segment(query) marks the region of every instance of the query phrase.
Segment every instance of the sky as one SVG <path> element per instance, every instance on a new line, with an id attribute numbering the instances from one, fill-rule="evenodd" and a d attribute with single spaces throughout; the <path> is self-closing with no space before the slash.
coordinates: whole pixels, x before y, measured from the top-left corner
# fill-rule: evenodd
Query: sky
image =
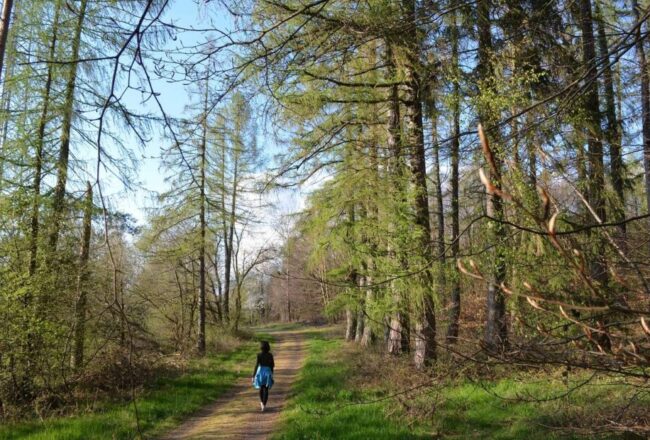
<path id="1" fill-rule="evenodd" d="M 130 214 L 142 225 L 147 224 L 147 210 L 156 206 L 155 195 L 169 188 L 166 172 L 160 166 L 161 148 L 169 146 L 171 142 L 159 133 L 154 135 L 143 150 L 138 150 L 137 156 L 140 162 L 137 174 L 139 183 L 134 192 L 125 192 L 116 180 L 107 176 L 102 180 L 110 196 L 111 207 Z M 257 202 L 266 207 L 257 209 L 257 213 L 261 220 L 250 232 L 246 247 L 255 247 L 271 241 L 279 240 L 278 223 L 283 222 L 282 217 L 304 208 L 306 196 L 318 184 L 313 182 L 304 187 L 293 190 L 277 190 L 262 196 Z M 185 108 L 191 101 L 187 85 L 177 82 L 154 80 L 154 87 L 159 94 L 159 99 L 166 113 L 171 116 L 182 116 Z M 208 27 L 207 14 L 192 0 L 177 0 L 171 4 L 163 19 L 184 27 Z M 258 146 L 263 155 L 263 162 L 269 169 L 273 164 L 273 155 L 279 150 L 271 138 L 263 135 L 262 129 L 258 135 Z M 207 40 L 211 35 L 201 32 L 193 32 L 186 35 L 179 35 L 178 39 L 167 44 L 168 49 L 176 48 L 183 44 L 188 45 Z M 153 111 L 160 115 L 152 100 L 146 103 L 142 102 L 139 94 L 132 94 L 125 99 L 129 109 Z M 216 14 L 211 17 L 212 23 L 224 28 L 232 26 L 225 14 L 221 15 Z M 209 4 L 214 12 L 220 6 L 215 2 Z M 135 144 L 135 139 L 130 140 Z"/>

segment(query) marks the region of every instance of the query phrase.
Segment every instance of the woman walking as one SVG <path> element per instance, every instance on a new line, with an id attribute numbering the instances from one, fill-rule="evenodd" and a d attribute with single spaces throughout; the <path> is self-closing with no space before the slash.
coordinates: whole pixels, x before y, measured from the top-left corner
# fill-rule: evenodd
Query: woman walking
<path id="1" fill-rule="evenodd" d="M 257 356 L 257 360 L 253 374 L 252 382 L 254 387 L 259 390 L 260 404 L 262 413 L 264 411 L 268 400 L 269 389 L 273 386 L 273 378 L 274 360 L 273 356 L 270 352 L 270 345 L 268 341 L 261 341 L 260 346 L 261 351 Z"/>

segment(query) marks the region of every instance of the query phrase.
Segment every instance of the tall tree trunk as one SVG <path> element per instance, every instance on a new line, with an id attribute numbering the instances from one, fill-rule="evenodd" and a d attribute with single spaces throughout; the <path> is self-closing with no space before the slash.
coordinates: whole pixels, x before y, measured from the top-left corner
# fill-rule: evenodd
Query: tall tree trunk
<path id="1" fill-rule="evenodd" d="M 625 247 L 626 225 L 622 222 L 625 218 L 624 165 L 621 153 L 622 141 L 622 134 L 617 116 L 614 88 L 613 73 L 610 65 L 609 48 L 602 15 L 599 4 L 599 0 L 595 0 L 595 11 L 598 27 L 598 43 L 603 73 L 603 81 L 605 100 L 605 115 L 607 123 L 607 128 L 605 131 L 605 138 L 609 146 L 610 166 L 610 173 L 612 184 L 617 200 L 614 202 L 612 212 L 614 221 L 621 222 L 619 226 L 619 242 Z"/>
<path id="2" fill-rule="evenodd" d="M 226 250 L 225 261 L 224 286 L 224 310 L 225 316 L 229 316 L 229 296 L 231 285 L 231 275 L 232 263 L 234 256 L 234 234 L 236 219 L 236 203 L 238 195 L 238 169 L 239 165 L 237 156 L 235 156 L 233 167 L 233 184 L 229 210 L 228 213 L 227 223 L 225 228 L 226 232 L 225 243 Z"/>
<path id="3" fill-rule="evenodd" d="M 370 310 L 375 299 L 375 288 L 373 285 L 373 275 L 376 269 L 375 262 L 375 258 L 377 254 L 377 244 L 366 235 L 365 239 L 369 248 L 369 256 L 365 263 L 366 272 L 365 277 L 365 308 L 365 322 L 360 343 L 364 347 L 369 347 L 374 341 L 375 337 L 370 315 Z M 378 182 L 380 178 L 379 168 L 378 151 L 377 144 L 373 142 L 368 150 L 369 166 L 372 171 L 374 177 Z M 377 207 L 375 198 L 380 195 L 374 190 L 368 201 L 367 215 L 370 221 L 378 221 L 378 215 L 379 211 Z"/>
<path id="4" fill-rule="evenodd" d="M 449 325 L 447 331 L 447 342 L 452 344 L 456 342 L 459 332 L 459 324 L 461 301 L 460 274 L 455 263 L 459 256 L 460 247 L 459 242 L 460 221 L 459 208 L 459 159 L 460 137 L 460 72 L 458 50 L 459 42 L 457 18 L 457 12 L 453 11 L 453 25 L 451 29 L 452 57 L 452 62 L 455 75 L 454 76 L 452 104 L 453 133 L 450 148 L 451 170 L 451 220 L 452 236 L 451 249 L 453 265 L 455 272 L 452 280 L 449 313 Z"/>
<path id="5" fill-rule="evenodd" d="M 3 0 L 2 11 L 2 15 L 0 18 L 0 78 L 1 80 L 5 56 L 6 47 L 7 43 L 7 38 L 9 33 L 11 17 L 13 5 L 13 0 Z"/>
<path id="6" fill-rule="evenodd" d="M 366 317 L 366 321 L 363 327 L 363 333 L 361 337 L 360 342 L 363 347 L 368 347 L 372 344 L 374 339 L 374 335 L 370 321 Z M 366 286 L 365 305 L 366 314 L 368 314 L 368 307 L 374 300 L 374 289 L 372 286 L 372 278 L 370 275 L 366 275 L 365 278 L 366 282 Z"/>
<path id="7" fill-rule="evenodd" d="M 222 143 L 221 154 L 221 212 L 224 250 L 224 280 L 222 301 L 223 303 L 223 317 L 225 323 L 229 323 L 230 317 L 229 299 L 230 281 L 230 268 L 232 257 L 232 253 L 229 246 L 228 233 L 228 224 L 226 214 L 226 183 L 225 179 L 226 175 L 226 143 L 224 139 Z"/>
<path id="8" fill-rule="evenodd" d="M 85 327 L 87 303 L 88 266 L 90 243 L 92 227 L 93 195 L 91 183 L 87 181 L 87 189 L 84 210 L 82 243 L 80 253 L 80 260 L 79 273 L 77 279 L 77 299 L 75 307 L 74 346 L 72 357 L 72 365 L 75 370 L 79 370 L 83 366 L 84 358 L 85 332 Z"/>
<path id="9" fill-rule="evenodd" d="M 291 323 L 292 319 L 291 303 L 290 286 L 290 279 L 289 266 L 287 263 L 286 276 L 286 284 L 285 288 L 286 302 L 286 321 Z"/>
<path id="10" fill-rule="evenodd" d="M 202 118 L 202 134 L 200 146 L 200 173 L 199 177 L 200 193 L 200 210 L 199 214 L 200 220 L 199 266 L 198 326 L 197 343 L 197 350 L 200 355 L 204 355 L 206 350 L 206 336 L 205 332 L 206 310 L 206 231 L 207 227 L 206 216 L 206 176 L 207 154 L 208 114 L 209 89 L 208 74 L 206 74 L 203 115 Z"/>
<path id="11" fill-rule="evenodd" d="M 238 331 L 238 327 L 240 322 L 241 316 L 241 285 L 239 281 L 237 281 L 236 291 L 235 306 L 235 313 L 233 327 L 235 331 Z"/>
<path id="12" fill-rule="evenodd" d="M 586 133 L 588 148 L 588 182 L 587 195 L 590 204 L 602 222 L 606 222 L 606 210 L 604 196 L 604 166 L 601 121 L 601 115 L 599 107 L 599 101 L 596 53 L 594 36 L 591 4 L 591 0 L 580 0 L 580 23 L 582 34 L 583 64 L 585 71 L 589 72 L 585 80 L 585 93 Z M 603 255 L 604 248 L 600 244 L 595 251 L 590 263 L 591 277 L 605 287 L 608 280 L 607 268 Z"/>
<path id="13" fill-rule="evenodd" d="M 37 267 L 38 241 L 40 229 L 39 215 L 40 215 L 40 195 L 42 177 L 43 153 L 46 126 L 48 121 L 53 77 L 54 64 L 50 63 L 47 67 L 46 81 L 43 96 L 43 105 L 39 121 L 35 152 L 34 165 L 34 174 L 32 186 L 33 197 L 32 204 L 31 222 L 30 245 L 29 276 L 31 277 L 35 274 Z M 52 36 L 48 53 L 48 60 L 53 61 L 55 57 L 59 29 L 59 20 L 62 1 L 56 1 L 52 30 Z"/>
<path id="14" fill-rule="evenodd" d="M 59 237 L 60 225 L 65 207 L 65 194 L 68 176 L 70 145 L 70 141 L 74 111 L 75 93 L 81 40 L 81 36 L 85 18 L 87 6 L 87 0 L 81 0 L 81 2 L 77 17 L 72 43 L 70 72 L 65 91 L 65 99 L 63 107 L 63 118 L 61 132 L 59 156 L 57 162 L 57 181 L 54 189 L 53 204 L 52 229 L 49 238 L 49 246 L 52 253 L 56 251 L 57 242 Z"/>
<path id="15" fill-rule="evenodd" d="M 346 308 L 346 340 L 350 341 L 355 340 L 357 325 L 358 312 L 349 304 Z M 348 242 L 354 242 L 355 240 L 353 227 L 354 228 L 356 221 L 355 202 L 350 202 L 347 207 L 348 215 L 348 220 L 346 233 Z M 361 283 L 361 277 L 355 266 L 350 265 L 347 283 L 349 287 L 349 292 L 357 291 Z"/>
<path id="16" fill-rule="evenodd" d="M 642 27 L 640 24 L 636 30 L 636 54 L 639 65 L 641 83 L 642 125 L 643 153 L 643 157 L 646 200 L 646 208 L 650 213 L 650 79 L 644 45 L 645 38 L 642 38 Z M 634 11 L 636 20 L 640 21 L 642 14 L 637 0 L 632 0 L 632 4 Z"/>
<path id="17" fill-rule="evenodd" d="M 360 301 L 359 308 L 357 313 L 356 322 L 355 338 L 355 342 L 360 343 L 363 337 L 364 328 L 365 324 L 364 310 L 365 306 L 365 302 L 363 296 Z M 366 276 L 363 275 L 359 277 L 358 283 L 362 293 L 365 288 L 366 280 Z"/>
<path id="18" fill-rule="evenodd" d="M 390 89 L 387 128 L 387 145 L 390 156 L 389 163 L 389 172 L 401 186 L 402 170 L 401 131 L 399 93 L 397 85 L 393 85 Z M 402 294 L 392 283 L 391 288 L 395 310 L 388 323 L 388 339 L 387 350 L 389 354 L 395 355 L 409 351 L 409 327 L 408 316 Z M 395 67 L 391 45 L 387 41 L 386 46 L 386 63 L 388 67 L 388 79 L 393 82 L 396 77 Z M 394 257 L 396 253 L 389 249 L 389 254 Z M 402 187 L 397 190 L 403 192 Z"/>
<path id="19" fill-rule="evenodd" d="M 426 169 L 423 124 L 421 79 L 419 73 L 420 44 L 418 36 L 417 2 L 413 0 L 403 0 L 402 5 L 406 15 L 406 22 L 404 56 L 402 67 L 404 77 L 405 145 L 408 152 L 412 186 L 415 194 L 413 202 L 415 227 L 419 230 L 420 243 L 419 247 L 423 253 L 418 264 L 424 264 L 427 268 L 418 276 L 422 291 L 415 308 L 417 316 L 415 326 L 415 346 L 414 361 L 416 368 L 423 368 L 436 359 L 436 328 L 433 295 L 433 279 L 430 271 L 431 253 L 430 241 L 431 231 L 426 178 Z"/>
<path id="20" fill-rule="evenodd" d="M 507 345 L 507 329 L 505 299 L 504 295 L 499 286 L 504 282 L 506 277 L 505 246 L 506 230 L 502 222 L 505 218 L 503 202 L 498 194 L 490 193 L 487 199 L 487 215 L 495 219 L 491 224 L 493 244 L 492 267 L 488 278 L 487 299 L 487 314 L 485 332 L 485 345 L 489 350 L 501 349 Z M 479 0 L 477 6 L 479 39 L 478 56 L 478 68 L 479 77 L 483 82 L 483 87 L 490 89 L 494 87 L 494 73 L 491 60 L 492 42 L 490 13 L 491 5 L 490 0 Z M 496 188 L 500 189 L 502 185 L 502 169 L 503 153 L 501 145 L 495 145 L 489 165 L 489 177 L 492 183 Z M 488 127 L 493 126 L 495 118 L 492 109 L 484 109 L 486 102 L 479 110 L 479 118 L 482 124 Z"/>
<path id="21" fill-rule="evenodd" d="M 587 196 L 589 203 L 599 218 L 599 222 L 606 222 L 604 165 L 601 122 L 601 115 L 599 107 L 599 98 L 596 54 L 591 5 L 591 0 L 580 0 L 580 24 L 582 33 L 583 67 L 588 74 L 585 79 L 584 106 L 586 117 L 586 133 L 588 149 L 588 155 Z M 599 284 L 602 292 L 608 292 L 609 277 L 602 239 L 597 238 L 589 259 L 589 265 L 590 277 Z M 599 334 L 594 337 L 603 349 L 610 350 L 611 344 L 608 334 Z M 592 298 L 593 304 L 598 305 L 602 304 L 604 298 Z M 604 323 L 596 321 L 595 326 L 600 327 Z M 595 223 L 590 218 L 589 223 Z"/>
<path id="22" fill-rule="evenodd" d="M 433 252 L 433 258 L 438 261 L 438 270 L 437 277 L 438 289 L 440 297 L 445 297 L 446 285 L 446 273 L 445 230 L 444 205 L 440 167 L 440 151 L 441 145 L 437 140 L 437 114 L 435 98 L 431 102 L 432 112 L 431 119 L 432 123 L 433 161 L 434 187 L 434 194 L 436 205 L 436 231 L 435 238 L 432 229 L 431 241 L 436 242 L 437 246 Z"/>
<path id="23" fill-rule="evenodd" d="M 7 60 L 3 63 L 6 72 L 4 76 L 4 80 L 0 81 L 1 86 L 0 103 L 2 107 L 0 116 L 0 157 L 5 157 L 3 153 L 7 138 L 12 97 L 12 90 L 8 85 L 14 73 L 15 68 L 16 46 L 16 32 L 11 32 L 12 37 L 7 39 L 5 46 L 5 54 L 2 58 Z M 4 178 L 4 166 L 5 162 L 3 158 L 0 162 L 0 191 L 1 191 Z M 13 14 L 14 27 L 20 20 L 20 7 L 16 7 Z M 0 74 L 3 72 L 0 67 Z"/>
<path id="24" fill-rule="evenodd" d="M 345 313 L 346 317 L 346 321 L 345 340 L 348 341 L 352 341 L 355 339 L 356 325 L 356 317 L 354 311 L 350 308 L 346 306 Z"/>

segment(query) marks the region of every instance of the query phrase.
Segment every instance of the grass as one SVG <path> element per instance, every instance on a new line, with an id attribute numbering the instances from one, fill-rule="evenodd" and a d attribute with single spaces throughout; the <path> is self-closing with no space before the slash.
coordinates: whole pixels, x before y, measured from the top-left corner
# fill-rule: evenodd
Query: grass
<path id="1" fill-rule="evenodd" d="M 560 398 L 542 402 L 516 401 L 517 396 L 548 397 L 562 395 L 568 389 L 560 377 L 548 372 L 533 374 L 514 374 L 502 379 L 482 383 L 454 382 L 425 388 L 400 396 L 401 404 L 396 399 L 388 399 L 389 394 L 401 391 L 423 379 L 404 366 L 407 362 L 390 361 L 378 354 L 370 354 L 321 332 L 309 334 L 307 360 L 282 419 L 281 429 L 272 439 L 277 440 L 320 439 L 419 439 L 428 438 L 463 439 L 523 439 L 527 440 L 574 439 L 613 439 L 628 438 L 625 433 L 605 433 L 598 435 L 590 430 L 593 424 L 599 424 L 629 401 L 634 390 L 613 383 L 611 379 L 598 381 Z M 636 401 L 636 410 L 642 415 L 650 405 L 650 395 Z M 578 384 L 582 378 L 576 375 L 572 383 Z"/>
<path id="2" fill-rule="evenodd" d="M 348 389 L 347 379 L 351 374 L 351 365 L 334 354 L 341 351 L 343 342 L 329 337 L 321 332 L 313 332 L 308 335 L 308 358 L 297 382 L 292 389 L 292 396 L 283 415 L 280 430 L 272 439 L 277 440 L 357 439 L 361 440 L 372 439 L 376 440 L 389 439 L 430 439 L 431 435 L 426 430 L 412 429 L 386 417 L 384 413 L 386 402 L 364 405 L 356 405 L 361 400 L 377 398 L 378 392 L 371 390 Z"/>
<path id="3" fill-rule="evenodd" d="M 616 405 L 623 405 L 627 397 L 620 387 L 605 383 L 597 384 L 583 388 L 568 396 L 544 402 L 517 401 L 516 396 L 531 396 L 542 398 L 561 394 L 568 388 L 555 378 L 530 377 L 525 380 L 510 378 L 479 385 L 470 383 L 458 384 L 444 388 L 440 394 L 442 403 L 436 417 L 436 429 L 447 438 L 463 439 L 468 438 L 513 439 L 539 440 L 554 439 L 585 439 L 589 438 L 610 439 L 624 438 L 624 433 L 606 433 L 598 435 L 594 432 L 587 433 L 571 432 L 571 428 L 579 425 L 589 429 L 590 421 L 596 423 L 601 421 L 599 415 L 607 413 Z"/>
<path id="4" fill-rule="evenodd" d="M 257 350 L 257 342 L 251 341 L 226 354 L 209 356 L 191 361 L 187 373 L 177 377 L 160 378 L 149 389 L 142 392 L 137 399 L 138 416 L 141 434 L 147 437 L 158 435 L 167 430 L 176 426 L 188 416 L 212 401 L 229 389 L 241 377 L 247 377 L 250 373 L 249 368 Z M 0 439 L 58 440 L 127 439 L 134 439 L 138 431 L 133 404 L 126 402 L 104 402 L 94 412 L 67 417 L 56 417 L 43 420 L 0 426 Z"/>

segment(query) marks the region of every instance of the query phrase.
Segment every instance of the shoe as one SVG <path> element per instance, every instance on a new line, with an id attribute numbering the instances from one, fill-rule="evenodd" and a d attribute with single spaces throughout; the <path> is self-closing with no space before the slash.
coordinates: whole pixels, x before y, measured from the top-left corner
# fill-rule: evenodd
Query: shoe
<path id="1" fill-rule="evenodd" d="M 263 413 L 265 409 L 265 405 L 261 402 L 260 401 L 261 410 Z"/>

